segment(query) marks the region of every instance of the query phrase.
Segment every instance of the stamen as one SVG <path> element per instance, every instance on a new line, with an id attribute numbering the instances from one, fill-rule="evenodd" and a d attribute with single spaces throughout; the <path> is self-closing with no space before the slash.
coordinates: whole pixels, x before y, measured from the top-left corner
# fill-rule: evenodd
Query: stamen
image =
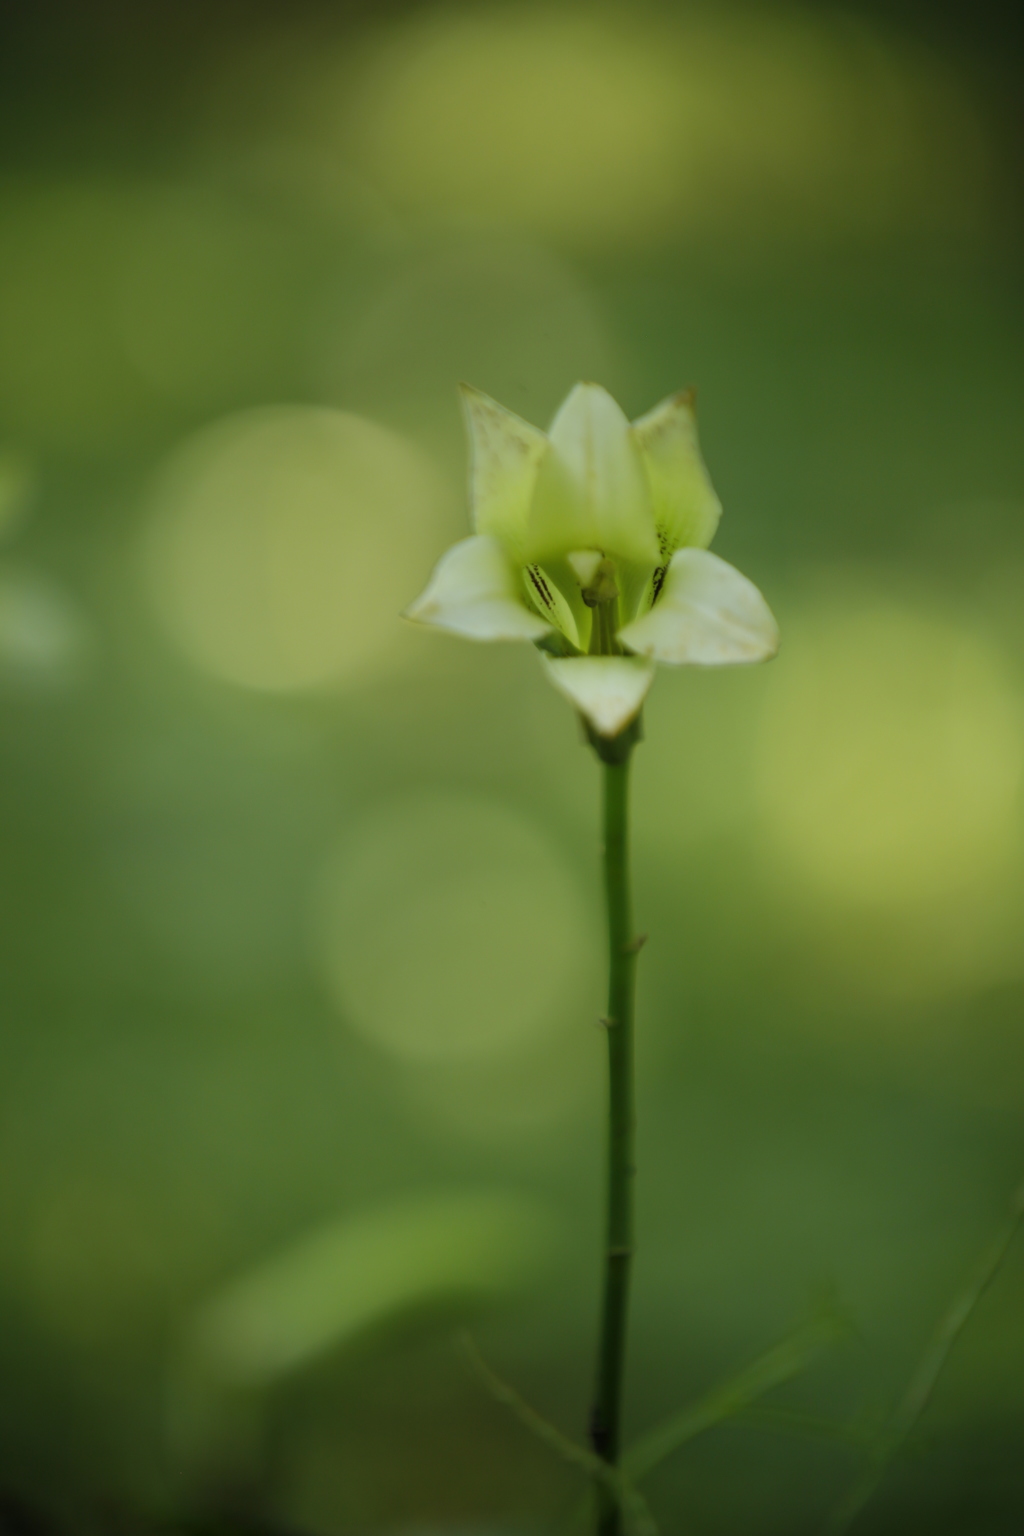
<path id="1" fill-rule="evenodd" d="M 652 604 L 657 601 L 666 577 L 670 555 L 668 538 L 665 532 L 659 528 L 658 533 L 658 539 L 662 562 L 654 571 L 652 579 Z"/>
<path id="2" fill-rule="evenodd" d="M 547 616 L 555 618 L 556 610 L 550 589 L 537 566 L 528 566 L 526 572 L 529 580 Z"/>

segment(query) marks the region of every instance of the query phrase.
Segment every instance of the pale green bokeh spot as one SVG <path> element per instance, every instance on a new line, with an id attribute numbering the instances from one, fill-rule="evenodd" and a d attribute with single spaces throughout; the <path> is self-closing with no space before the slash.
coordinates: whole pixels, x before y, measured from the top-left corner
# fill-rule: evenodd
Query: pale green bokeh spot
<path id="1" fill-rule="evenodd" d="M 1024 716 L 1021 699 L 997 646 L 965 620 L 855 580 L 787 623 L 792 635 L 768 682 L 758 757 L 759 796 L 767 831 L 793 871 L 830 898 L 886 908 L 926 905 L 963 889 L 996 880 L 1018 854 L 1020 778 L 1024 764 Z"/>
<path id="2" fill-rule="evenodd" d="M 145 580 L 166 630 L 193 662 L 223 680 L 255 689 L 285 691 L 349 683 L 393 659 L 406 634 L 397 617 L 404 598 L 418 586 L 448 531 L 450 494 L 428 459 L 395 433 L 362 418 L 322 407 L 268 407 L 231 416 L 187 440 L 163 465 L 154 484 L 142 551 Z"/>
<path id="3" fill-rule="evenodd" d="M 557 9 L 497 7 L 476 12 L 427 15 L 370 36 L 355 66 L 350 58 L 325 87 L 319 114 L 323 132 L 368 179 L 406 209 L 430 220 L 532 228 L 548 236 L 581 235 L 601 242 L 645 235 L 665 222 L 674 194 L 676 104 L 673 76 L 656 43 L 610 20 Z"/>
<path id="4" fill-rule="evenodd" d="M 547 1036 L 585 1023 L 580 1004 L 601 962 L 597 931 L 571 868 L 536 824 L 512 807 L 480 798 L 422 794 L 383 803 L 363 816 L 342 839 L 325 879 L 318 923 L 320 953 L 326 978 L 346 1023 L 375 1044 L 403 1061 L 474 1060 L 517 1051 Z"/>
<path id="5" fill-rule="evenodd" d="M 525 1145 L 550 1157 L 575 1136 L 582 1121 L 590 1124 L 604 1093 L 600 1051 L 594 1049 L 596 1029 L 564 1031 L 534 1041 L 514 1053 L 475 1059 L 408 1062 L 398 1082 L 410 1115 L 438 1141 L 462 1148 L 498 1149 L 519 1157 Z M 602 1006 L 602 979 L 595 968 L 590 995 L 579 1000 L 589 1004 L 589 1017 L 596 1021 Z"/>
<path id="6" fill-rule="evenodd" d="M 50 687 L 72 682 L 78 675 L 90 649 L 91 637 L 74 601 L 55 582 L 38 572 L 13 565 L 0 566 L 0 681 L 16 686 L 33 687 Z"/>
<path id="7" fill-rule="evenodd" d="M 328 62 L 311 90 L 308 75 L 293 114 L 321 144 L 402 210 L 430 225 L 513 227 L 586 248 L 633 249 L 672 234 L 759 251 L 751 235 L 789 246 L 851 232 L 977 225 L 987 201 L 987 146 L 975 112 L 953 72 L 884 31 L 806 10 L 770 7 L 738 19 L 730 7 L 688 9 L 671 17 L 647 12 L 640 27 L 628 10 L 504 5 L 470 11 L 436 12 L 368 31 L 362 49 Z"/>

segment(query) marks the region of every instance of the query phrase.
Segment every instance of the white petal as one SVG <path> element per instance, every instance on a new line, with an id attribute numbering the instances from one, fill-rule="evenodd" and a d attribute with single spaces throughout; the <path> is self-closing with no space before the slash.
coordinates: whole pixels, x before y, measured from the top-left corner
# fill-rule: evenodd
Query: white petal
<path id="1" fill-rule="evenodd" d="M 404 616 L 416 622 L 428 624 L 474 640 L 535 640 L 550 632 L 552 626 L 527 606 L 520 574 L 508 560 L 497 538 L 490 535 L 477 535 L 457 543 L 442 556 L 423 594 L 409 607 Z"/>
<path id="2" fill-rule="evenodd" d="M 714 536 L 721 514 L 721 505 L 713 489 L 700 453 L 692 391 L 684 391 L 667 399 L 633 424 L 631 430 L 640 450 L 650 484 L 656 524 L 664 542 L 664 552 L 668 557 L 679 547 L 694 546 L 706 549 Z"/>
<path id="3" fill-rule="evenodd" d="M 556 688 L 573 703 L 599 735 L 609 737 L 617 736 L 638 714 L 654 677 L 654 669 L 651 663 L 636 657 L 591 656 L 554 659 L 542 654 L 542 662 L 549 678 Z"/>
<path id="4" fill-rule="evenodd" d="M 628 560 L 657 562 L 659 551 L 650 492 L 638 445 L 619 406 L 605 390 L 594 384 L 577 384 L 558 411 L 549 434 L 552 451 L 540 465 L 529 525 L 530 547 L 540 561 L 551 554 L 593 549 Z"/>
<path id="5" fill-rule="evenodd" d="M 470 446 L 470 491 L 475 531 L 482 534 L 493 534 L 518 555 L 520 564 L 528 564 L 524 547 L 527 522 L 540 462 L 549 450 L 548 436 L 482 392 L 468 385 L 461 385 L 460 389 Z"/>
<path id="6" fill-rule="evenodd" d="M 671 559 L 663 587 L 654 606 L 641 618 L 620 631 L 619 639 L 636 654 L 669 663 L 707 666 L 756 662 L 769 658 L 778 650 L 779 636 L 776 622 L 759 590 L 732 566 L 704 549 L 680 549 Z"/>

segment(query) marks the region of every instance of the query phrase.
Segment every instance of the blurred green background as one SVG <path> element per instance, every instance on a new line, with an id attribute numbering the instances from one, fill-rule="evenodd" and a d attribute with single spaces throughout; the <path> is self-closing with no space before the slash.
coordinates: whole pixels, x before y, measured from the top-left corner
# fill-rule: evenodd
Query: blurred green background
<path id="1" fill-rule="evenodd" d="M 487 1358 L 567 1431 L 582 1432 L 595 1332 L 603 1059 L 595 765 L 528 648 L 467 646 L 399 623 L 438 554 L 467 530 L 458 378 L 543 425 L 577 378 L 597 378 L 636 416 L 678 386 L 698 385 L 704 450 L 727 512 L 715 547 L 763 588 L 783 624 L 784 651 L 770 669 L 658 676 L 636 769 L 636 877 L 641 928 L 640 1224 L 628 1417 L 638 1431 L 749 1359 L 837 1291 L 858 1332 L 777 1401 L 837 1417 L 885 1411 L 1024 1168 L 1024 421 L 1019 15 L 996 7 L 286 4 L 84 3 L 5 8 L 0 101 L 0 766 L 3 998 L 0 1140 L 0 1528 L 9 1532 L 139 1530 L 186 1516 L 337 1536 L 522 1536 L 554 1530 L 580 1491 L 574 1477 L 487 1398 L 452 1348 L 452 1325 L 470 1324 Z M 1024 1251 L 1016 1250 L 970 1326 L 915 1442 L 858 1529 L 996 1536 L 1024 1525 Z M 693 1444 L 650 1484 L 666 1533 L 812 1533 L 856 1471 L 845 1447 L 732 1426 Z"/>

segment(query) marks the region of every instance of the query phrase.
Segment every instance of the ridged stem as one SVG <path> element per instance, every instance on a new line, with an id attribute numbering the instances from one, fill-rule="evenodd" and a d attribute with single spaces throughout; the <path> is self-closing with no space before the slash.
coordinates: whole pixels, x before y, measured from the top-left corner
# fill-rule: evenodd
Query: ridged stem
<path id="1" fill-rule="evenodd" d="M 620 1457 L 622 1403 L 630 1276 L 633 1251 L 633 1216 L 635 1116 L 634 1097 L 634 1009 L 636 960 L 640 944 L 633 931 L 629 869 L 629 778 L 632 739 L 607 755 L 594 740 L 603 765 L 603 864 L 608 936 L 609 975 L 606 1029 L 608 1048 L 608 1109 L 605 1248 L 602 1261 L 603 1287 L 596 1383 L 590 1423 L 590 1440 L 595 1453 L 613 1467 Z M 597 1530 L 600 1536 L 622 1536 L 620 1507 L 606 1489 L 600 1488 Z"/>

